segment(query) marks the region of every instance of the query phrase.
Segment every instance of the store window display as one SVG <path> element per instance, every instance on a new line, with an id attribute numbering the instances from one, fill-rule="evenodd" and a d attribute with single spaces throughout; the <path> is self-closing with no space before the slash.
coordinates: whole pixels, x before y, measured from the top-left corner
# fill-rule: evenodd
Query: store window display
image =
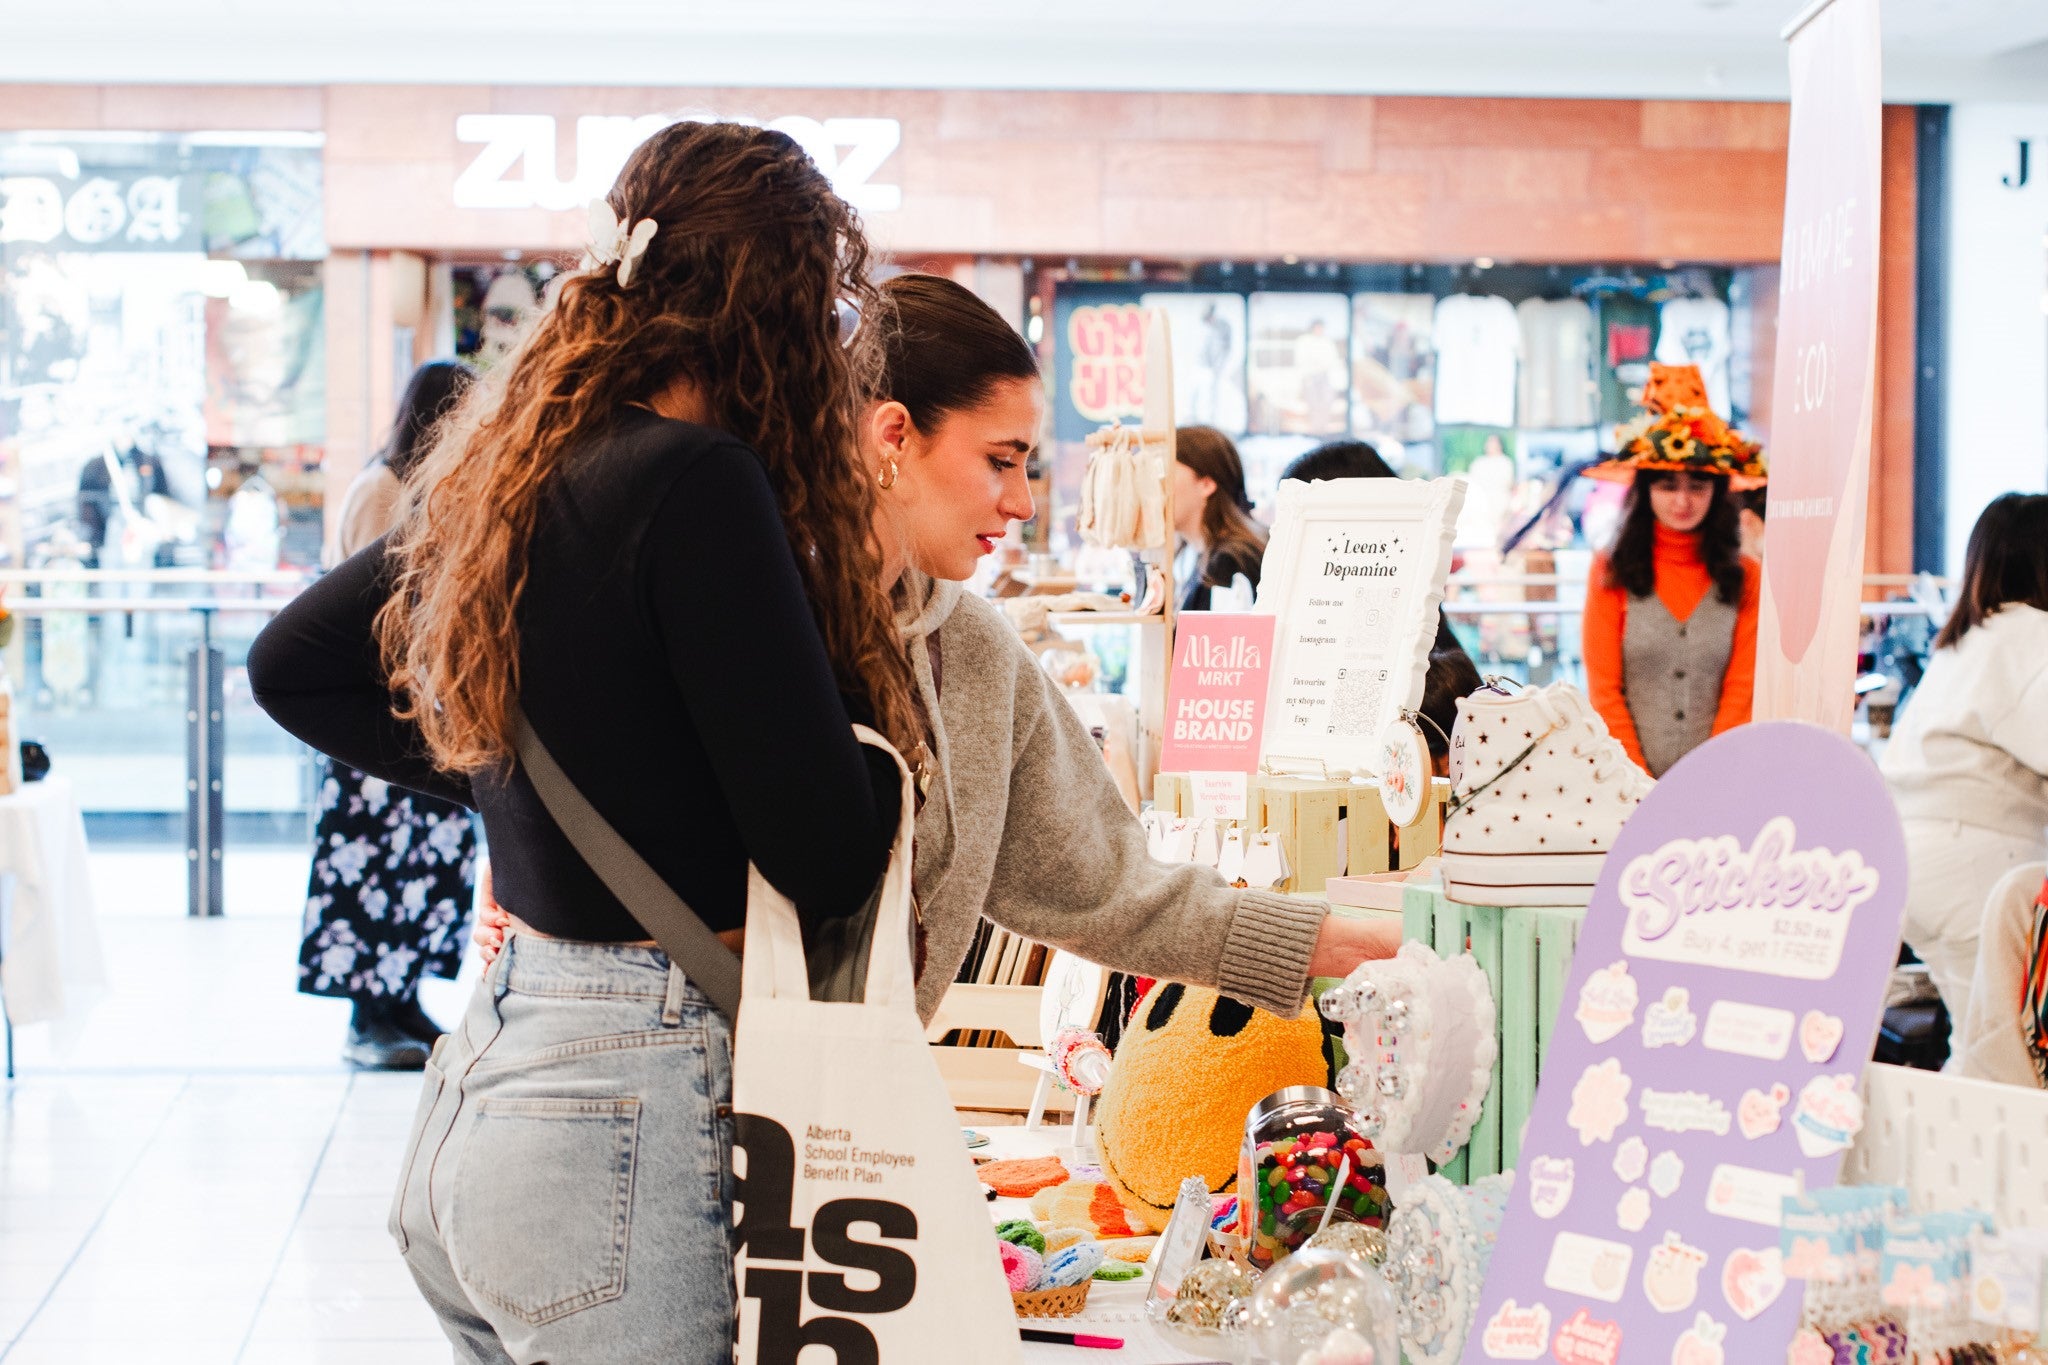
<path id="1" fill-rule="evenodd" d="M 1515 425 L 1518 375 L 1524 342 L 1514 306 L 1501 297 L 1460 294 L 1443 299 L 1436 307 L 1433 330 L 1436 349 L 1435 417 L 1438 424 L 1509 428 Z"/>
<path id="2" fill-rule="evenodd" d="M 1593 371 L 1594 316 L 1590 306 L 1578 298 L 1529 298 L 1516 306 L 1523 354 L 1519 390 L 1519 422 L 1522 427 L 1541 430 L 1588 428 L 1596 421 L 1598 392 Z"/>
<path id="3" fill-rule="evenodd" d="M 2009 493 L 1987 505 L 1971 533 L 1956 601 L 1919 686 L 1908 700 L 1880 762 L 1905 829 L 1910 878 L 1903 937 L 1924 960 L 1956 1024 L 1969 1017 L 1982 916 L 1993 885 L 2015 865 L 2041 857 L 2048 832 L 2048 495 Z"/>
<path id="4" fill-rule="evenodd" d="M 1734 493 L 1759 486 L 1766 475 L 1760 447 L 1742 438 L 1711 412 L 1697 368 L 1655 365 L 1644 393 L 1645 414 L 1624 431 L 1619 455 L 1587 471 L 1594 477 L 1631 484 L 1621 526 L 1609 551 L 1597 557 L 1588 584 L 1583 620 L 1585 667 L 1589 694 L 1607 728 L 1639 766 L 1659 778 L 1693 748 L 1751 718 L 1761 565 L 1741 554 L 1741 533 Z"/>
<path id="5" fill-rule="evenodd" d="M 1175 580 L 1183 585 L 1179 609 L 1186 611 L 1224 609 L 1216 603 L 1220 592 L 1233 610 L 1249 610 L 1259 583 L 1267 536 L 1252 518 L 1241 458 L 1234 444 L 1218 430 L 1204 426 L 1186 426 L 1176 430 L 1176 461 L 1171 474 L 1171 503 L 1179 544 L 1175 564 Z"/>
<path id="6" fill-rule="evenodd" d="M 1701 371 L 1711 408 L 1724 417 L 1732 416 L 1730 369 L 1732 350 L 1730 307 L 1725 301 L 1711 297 L 1674 298 L 1660 305 L 1656 360 L 1671 365 L 1694 365 Z"/>

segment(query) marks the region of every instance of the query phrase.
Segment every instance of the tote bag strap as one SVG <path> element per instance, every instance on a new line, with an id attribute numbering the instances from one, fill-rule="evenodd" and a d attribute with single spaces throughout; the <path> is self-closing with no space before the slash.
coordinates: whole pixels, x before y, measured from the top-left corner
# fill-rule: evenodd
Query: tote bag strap
<path id="1" fill-rule="evenodd" d="M 900 779 L 899 822 L 890 859 L 878 897 L 862 1004 L 915 1008 L 915 977 L 910 958 L 912 851 L 915 815 L 914 783 L 904 758 L 887 739 L 868 727 L 856 724 L 853 731 L 861 742 L 883 750 L 894 760 Z M 800 925 L 793 903 L 771 886 L 756 868 L 750 868 L 745 950 L 742 961 L 742 996 L 808 1000 L 809 980 Z"/>
<path id="2" fill-rule="evenodd" d="M 627 841 L 603 817 L 559 767 L 520 709 L 514 706 L 515 745 L 522 768 L 553 819 L 580 856 L 637 922 L 655 938 L 669 958 L 730 1020 L 737 1016 L 742 990 L 741 961 Z"/>

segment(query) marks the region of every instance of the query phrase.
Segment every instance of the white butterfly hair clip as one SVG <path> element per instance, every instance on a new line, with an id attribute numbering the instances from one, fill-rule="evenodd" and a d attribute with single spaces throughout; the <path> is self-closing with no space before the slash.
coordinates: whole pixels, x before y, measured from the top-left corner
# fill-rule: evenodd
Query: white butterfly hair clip
<path id="1" fill-rule="evenodd" d="M 592 200 L 588 210 L 590 242 L 586 255 L 586 268 L 610 267 L 616 263 L 618 283 L 623 288 L 630 285 L 634 271 L 658 229 L 658 225 L 653 219 L 644 219 L 630 225 L 616 217 L 605 198 Z"/>

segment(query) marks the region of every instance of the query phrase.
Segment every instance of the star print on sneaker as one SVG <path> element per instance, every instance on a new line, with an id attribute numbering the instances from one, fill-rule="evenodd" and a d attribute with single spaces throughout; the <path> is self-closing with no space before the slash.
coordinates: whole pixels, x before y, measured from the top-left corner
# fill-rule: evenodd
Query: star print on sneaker
<path id="1" fill-rule="evenodd" d="M 1654 783 L 1631 760 L 1578 690 L 1565 682 L 1544 688 L 1513 691 L 1498 683 L 1458 702 L 1458 718 L 1451 737 L 1453 792 L 1443 840 L 1442 865 L 1447 897 L 1460 903 L 1499 906 L 1582 906 L 1588 903 L 1606 855 L 1624 823 Z M 1487 813 L 1497 807 L 1510 813 L 1506 821 Z"/>

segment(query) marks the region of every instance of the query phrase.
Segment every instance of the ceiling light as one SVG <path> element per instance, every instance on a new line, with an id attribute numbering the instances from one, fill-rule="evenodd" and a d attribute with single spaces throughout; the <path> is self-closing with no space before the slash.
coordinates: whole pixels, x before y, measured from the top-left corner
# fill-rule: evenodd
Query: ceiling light
<path id="1" fill-rule="evenodd" d="M 1473 264 L 1476 269 L 1484 270 L 1493 268 L 1495 262 L 1493 258 L 1482 256 L 1475 258 Z"/>
<path id="2" fill-rule="evenodd" d="M 1299 263 L 1298 255 L 1290 254 L 1283 255 L 1283 263 L 1289 266 L 1293 266 Z"/>

